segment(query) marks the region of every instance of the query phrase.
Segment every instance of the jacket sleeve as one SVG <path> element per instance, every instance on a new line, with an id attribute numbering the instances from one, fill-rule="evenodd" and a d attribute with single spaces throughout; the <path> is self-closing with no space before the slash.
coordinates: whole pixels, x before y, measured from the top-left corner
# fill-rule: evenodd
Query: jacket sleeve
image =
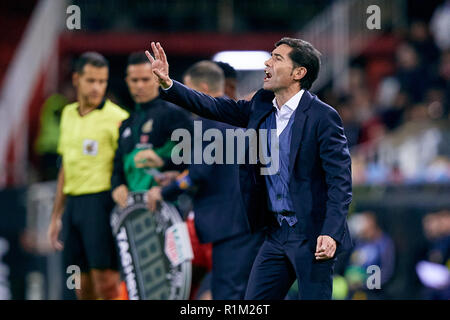
<path id="1" fill-rule="evenodd" d="M 212 178 L 212 175 L 217 164 L 213 163 L 214 164 L 208 164 L 203 162 L 199 163 L 195 163 L 194 159 L 192 157 L 191 161 L 191 165 L 189 167 L 189 175 L 191 180 L 193 184 L 199 186 L 206 181 Z M 210 129 L 220 130 L 224 138 L 226 135 L 226 129 L 220 129 L 215 122 L 205 119 L 200 118 L 196 121 L 201 121 L 202 127 L 202 136 Z M 201 140 L 201 151 L 203 152 L 207 146 L 210 142 Z M 194 150 L 192 150 L 191 154 L 194 155 Z M 226 156 L 224 152 L 224 160 Z M 234 151 L 236 155 L 236 150 L 234 150 Z"/>
<path id="2" fill-rule="evenodd" d="M 162 194 L 164 199 L 171 201 L 175 200 L 176 197 L 182 193 L 188 191 L 192 193 L 193 192 L 197 191 L 204 181 L 211 178 L 214 166 L 203 163 L 198 164 L 194 163 L 193 154 L 193 150 L 191 150 L 191 163 L 186 171 L 185 171 L 177 177 L 176 181 L 173 182 L 168 186 L 162 189 Z M 207 120 L 202 120 L 203 128 L 203 132 L 209 128 L 213 128 Z M 202 141 L 202 151 L 205 149 L 206 143 L 205 141 Z"/>
<path id="3" fill-rule="evenodd" d="M 206 118 L 230 124 L 239 127 L 246 127 L 249 120 L 251 110 L 251 104 L 249 101 L 241 100 L 237 102 L 229 98 L 225 97 L 215 98 L 191 89 L 174 80 L 172 87 L 166 90 L 160 88 L 160 94 L 162 98 L 194 113 Z"/>
<path id="4" fill-rule="evenodd" d="M 167 133 L 168 139 L 168 144 L 171 146 L 161 157 L 164 163 L 163 167 L 159 169 L 162 171 L 175 170 L 182 171 L 189 166 L 186 164 L 175 164 L 172 160 L 171 154 L 173 149 L 176 145 L 176 142 L 171 141 L 171 136 L 174 131 L 178 129 L 184 129 L 188 130 L 192 135 L 193 131 L 193 125 L 192 120 L 189 113 L 183 110 L 176 106 L 172 105 L 168 103 L 168 108 L 174 109 L 170 112 L 170 116 L 167 120 L 165 126 Z"/>
<path id="5" fill-rule="evenodd" d="M 113 162 L 113 170 L 111 178 L 111 191 L 112 191 L 117 187 L 123 184 L 127 184 L 124 172 L 123 153 L 123 148 L 121 144 L 120 139 L 122 132 L 125 127 L 123 123 L 119 129 L 119 137 L 117 142 L 117 146 Z"/>
<path id="6" fill-rule="evenodd" d="M 337 112 L 330 108 L 321 119 L 318 125 L 318 133 L 320 157 L 325 176 L 327 187 L 327 192 L 326 213 L 321 235 L 328 235 L 338 242 L 342 242 L 344 236 L 345 226 L 348 209 L 352 199 L 351 160 L 343 127 L 342 121 Z"/>

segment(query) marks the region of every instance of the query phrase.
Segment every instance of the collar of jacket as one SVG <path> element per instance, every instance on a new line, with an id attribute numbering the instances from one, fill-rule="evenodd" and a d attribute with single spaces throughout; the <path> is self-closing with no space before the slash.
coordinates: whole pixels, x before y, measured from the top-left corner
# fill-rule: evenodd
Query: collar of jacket
<path id="1" fill-rule="evenodd" d="M 159 100 L 159 96 L 147 102 L 143 103 L 136 103 L 135 105 L 135 109 L 136 111 L 147 110 L 152 107 L 156 105 Z"/>

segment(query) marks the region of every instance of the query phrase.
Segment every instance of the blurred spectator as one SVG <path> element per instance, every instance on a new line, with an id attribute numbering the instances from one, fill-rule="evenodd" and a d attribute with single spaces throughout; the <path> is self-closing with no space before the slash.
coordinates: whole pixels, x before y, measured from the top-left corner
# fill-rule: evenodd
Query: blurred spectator
<path id="1" fill-rule="evenodd" d="M 370 96 L 369 91 L 365 88 L 361 88 L 353 92 L 352 92 L 349 98 L 350 105 L 353 110 L 355 114 L 355 118 L 358 122 L 362 123 L 371 119 L 374 113 L 373 106 Z"/>
<path id="2" fill-rule="evenodd" d="M 436 263 L 446 265 L 450 267 L 450 210 L 442 210 L 442 211 L 427 214 L 423 219 L 423 226 L 425 235 L 429 243 L 429 250 L 427 254 L 427 260 Z"/>
<path id="3" fill-rule="evenodd" d="M 362 124 L 362 130 L 360 139 L 360 143 L 365 144 L 366 148 L 375 148 L 385 135 L 386 131 L 385 125 L 380 117 L 373 117 L 367 121 Z"/>
<path id="4" fill-rule="evenodd" d="M 222 62 L 216 62 L 217 65 L 223 70 L 225 78 L 225 89 L 224 91 L 226 96 L 227 96 L 234 100 L 237 100 L 236 92 L 237 84 L 237 73 L 235 69 L 230 65 L 228 63 Z"/>
<path id="5" fill-rule="evenodd" d="M 45 101 L 40 116 L 39 134 L 34 145 L 36 154 L 39 156 L 39 166 L 38 170 L 41 181 L 56 180 L 58 172 L 57 158 L 58 160 L 57 148 L 59 137 L 60 128 L 59 127 L 62 111 L 65 105 L 69 103 L 68 99 L 63 94 L 53 94 Z"/>
<path id="6" fill-rule="evenodd" d="M 429 88 L 425 94 L 425 98 L 424 102 L 427 107 L 427 112 L 429 117 L 433 120 L 442 119 L 445 113 L 444 105 L 445 101 L 445 93 L 442 87 L 434 86 Z"/>
<path id="7" fill-rule="evenodd" d="M 383 299 L 387 298 L 385 290 L 385 286 L 393 275 L 395 263 L 395 250 L 393 242 L 390 236 L 385 233 L 380 227 L 377 220 L 377 216 L 372 212 L 365 212 L 353 217 L 353 222 L 349 224 L 354 233 L 356 244 L 354 249 L 349 259 L 349 262 L 344 274 L 348 284 L 349 292 L 348 298 L 353 299 Z M 368 267 L 373 265 L 377 266 L 381 269 L 380 278 L 381 289 L 369 289 L 366 284 L 367 278 L 372 273 L 368 272 Z"/>
<path id="8" fill-rule="evenodd" d="M 409 104 L 409 97 L 407 93 L 403 91 L 399 91 L 393 100 L 392 104 L 380 111 L 380 116 L 385 125 L 386 125 L 387 129 L 392 130 L 396 128 L 401 125 L 404 120 L 404 115 L 407 108 Z"/>
<path id="9" fill-rule="evenodd" d="M 448 0 L 440 6 L 436 8 L 430 21 L 430 28 L 434 37 L 435 41 L 441 50 L 445 50 L 450 49 L 450 0 Z"/>
<path id="10" fill-rule="evenodd" d="M 367 86 L 366 80 L 366 76 L 365 72 L 362 68 L 358 67 L 351 67 L 349 71 L 349 86 L 348 93 L 353 93 L 361 90 L 365 90 Z"/>
<path id="11" fill-rule="evenodd" d="M 418 263 L 416 268 L 419 278 L 425 287 L 423 294 L 423 298 L 428 299 L 435 299 L 450 300 L 450 294 L 450 214 L 450 210 L 443 210 L 435 213 L 429 213 L 424 217 L 422 222 L 425 235 L 428 241 L 428 250 L 426 256 L 426 260 Z"/>
<path id="12" fill-rule="evenodd" d="M 71 102 L 76 100 L 75 90 L 74 90 L 70 81 L 69 81 L 62 84 L 60 93 L 55 93 L 49 96 L 45 101 L 41 109 L 39 122 L 38 135 L 34 143 L 34 150 L 38 158 L 36 164 L 37 166 L 38 180 L 43 181 L 56 180 L 59 166 L 58 161 L 59 156 L 56 151 L 58 143 L 60 131 L 60 119 L 64 106 Z"/>
<path id="13" fill-rule="evenodd" d="M 353 111 L 351 107 L 348 103 L 348 98 L 342 98 L 339 102 L 334 105 L 337 105 L 337 110 L 343 122 L 345 134 L 347 138 L 348 146 L 350 149 L 358 143 L 360 132 L 360 125 L 358 121 L 356 121 L 355 113 Z"/>
<path id="14" fill-rule="evenodd" d="M 439 57 L 440 52 L 429 32 L 427 24 L 423 21 L 416 20 L 412 22 L 410 27 L 409 34 L 409 42 L 415 49 L 419 55 L 420 59 L 422 63 L 435 63 Z"/>
<path id="15" fill-rule="evenodd" d="M 438 69 L 439 77 L 439 83 L 445 92 L 444 95 L 445 95 L 444 102 L 444 114 L 448 116 L 450 109 L 450 50 L 443 52 L 440 59 L 439 70 Z"/>
<path id="16" fill-rule="evenodd" d="M 381 80 L 375 95 L 376 97 L 375 103 L 376 102 L 379 108 L 383 110 L 392 106 L 400 93 L 400 85 L 394 76 L 388 76 Z M 403 96 L 407 96 L 407 92 L 403 92 Z"/>
<path id="17" fill-rule="evenodd" d="M 419 102 L 422 100 L 424 91 L 427 89 L 428 82 L 427 69 L 420 63 L 420 59 L 418 54 L 414 47 L 404 41 L 398 48 L 396 52 L 397 66 L 397 71 L 395 75 L 396 80 L 400 83 L 400 89 L 406 91 L 411 98 L 413 102 Z"/>

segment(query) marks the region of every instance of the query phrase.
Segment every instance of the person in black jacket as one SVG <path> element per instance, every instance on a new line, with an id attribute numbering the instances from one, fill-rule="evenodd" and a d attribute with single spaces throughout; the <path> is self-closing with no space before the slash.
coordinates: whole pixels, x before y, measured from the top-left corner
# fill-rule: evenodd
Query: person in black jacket
<path id="1" fill-rule="evenodd" d="M 148 194 L 148 202 L 153 205 L 156 199 L 172 200 L 187 189 L 196 189 L 193 200 L 195 217 L 194 221 L 197 234 L 201 243 L 212 243 L 212 265 L 211 288 L 213 300 L 238 300 L 244 297 L 251 268 L 258 251 L 264 239 L 262 231 L 251 235 L 246 217 L 239 189 L 239 170 L 236 160 L 231 164 L 222 164 L 214 163 L 209 165 L 205 163 L 193 164 L 171 184 L 163 188 L 157 187 L 152 188 Z M 201 61 L 190 67 L 184 75 L 184 83 L 188 86 L 215 97 L 224 97 L 224 74 L 220 67 L 210 61 Z M 202 124 L 202 136 L 209 129 L 219 129 L 225 138 L 227 129 L 235 130 L 234 126 L 198 117 L 195 120 L 197 125 Z M 206 143 L 204 142 L 201 150 L 205 150 Z M 226 160 L 226 149 L 222 157 Z"/>
<path id="2" fill-rule="evenodd" d="M 158 89 L 159 85 L 152 71 L 151 65 L 145 55 L 138 52 L 129 56 L 126 72 L 126 81 L 131 95 L 136 104 L 129 118 L 122 122 L 119 131 L 119 139 L 114 161 L 114 166 L 111 180 L 112 188 L 112 196 L 115 202 L 122 207 L 127 206 L 128 191 L 146 191 L 157 184 L 155 177 L 163 171 L 170 170 L 183 170 L 184 165 L 175 165 L 171 159 L 171 152 L 175 144 L 171 139 L 172 132 L 176 129 L 181 128 L 191 130 L 191 121 L 188 114 L 172 104 L 160 99 Z"/>

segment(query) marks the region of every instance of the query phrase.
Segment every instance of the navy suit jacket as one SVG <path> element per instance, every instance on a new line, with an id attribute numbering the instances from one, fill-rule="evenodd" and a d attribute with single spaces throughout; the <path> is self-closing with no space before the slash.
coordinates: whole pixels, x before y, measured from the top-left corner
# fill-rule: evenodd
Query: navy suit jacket
<path id="1" fill-rule="evenodd" d="M 226 154 L 225 149 L 223 155 L 224 164 L 191 164 L 189 168 L 189 176 L 194 184 L 197 188 L 193 200 L 195 216 L 194 221 L 199 240 L 203 243 L 220 241 L 233 236 L 244 233 L 249 233 L 250 229 L 247 221 L 239 188 L 239 168 L 237 164 L 225 164 Z M 219 130 L 224 138 L 226 129 L 236 129 L 233 126 L 223 123 L 206 119 L 199 118 L 202 122 L 202 132 L 214 128 Z M 204 150 L 206 145 L 211 142 L 203 142 L 203 146 L 201 150 Z M 222 145 L 225 147 L 225 140 Z"/>
<path id="2" fill-rule="evenodd" d="M 321 235 L 329 235 L 338 242 L 337 252 L 350 249 L 352 245 L 346 219 L 352 196 L 351 169 L 351 160 L 341 119 L 336 111 L 305 89 L 296 111 L 292 131 L 289 165 L 290 180 L 289 189 L 301 230 L 313 251 L 315 249 L 317 237 Z M 186 87 L 179 82 L 173 81 L 173 86 L 168 90 L 160 90 L 162 98 L 199 115 L 214 120 L 228 123 L 234 126 L 257 130 L 265 118 L 272 112 L 274 93 L 261 89 L 253 97 L 251 101 L 241 100 L 237 102 L 227 98 L 214 98 Z M 264 176 L 260 174 L 261 163 L 251 164 L 239 165 L 240 187 L 251 231 L 255 232 L 267 226 L 273 219 L 267 205 L 267 190 Z"/>

